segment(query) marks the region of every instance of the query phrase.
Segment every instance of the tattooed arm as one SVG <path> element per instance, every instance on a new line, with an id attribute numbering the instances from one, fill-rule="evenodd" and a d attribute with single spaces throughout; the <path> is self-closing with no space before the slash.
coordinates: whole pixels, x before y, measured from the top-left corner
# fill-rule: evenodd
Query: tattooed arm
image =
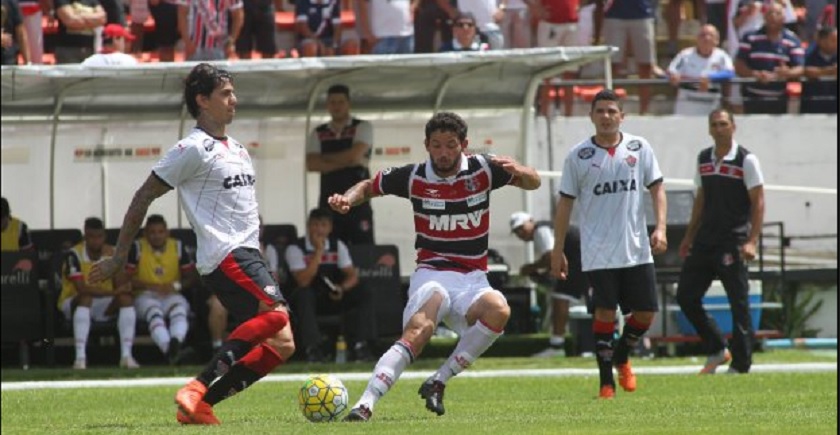
<path id="1" fill-rule="evenodd" d="M 95 283 L 111 277 L 117 272 L 124 269 L 130 247 L 141 226 L 150 205 L 156 199 L 172 189 L 152 173 L 134 195 L 124 219 L 115 249 L 114 256 L 96 263 L 91 270 L 89 281 Z"/>
<path id="2" fill-rule="evenodd" d="M 360 204 L 376 196 L 372 191 L 373 181 L 371 178 L 360 182 L 354 185 L 343 194 L 334 194 L 328 198 L 328 202 L 331 208 L 337 212 L 345 215 L 352 207 Z"/>

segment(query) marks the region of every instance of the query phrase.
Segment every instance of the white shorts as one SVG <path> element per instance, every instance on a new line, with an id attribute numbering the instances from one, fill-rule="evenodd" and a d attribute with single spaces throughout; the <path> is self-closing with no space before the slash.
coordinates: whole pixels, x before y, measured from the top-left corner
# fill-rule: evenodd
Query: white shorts
<path id="1" fill-rule="evenodd" d="M 189 304 L 184 296 L 179 293 L 174 293 L 163 296 L 153 291 L 145 291 L 135 298 L 135 307 L 138 317 L 142 319 L 146 319 L 146 315 L 149 310 L 156 307 L 162 311 L 164 318 L 168 318 L 171 310 L 178 305 L 182 305 L 187 312 L 189 311 Z"/>
<path id="2" fill-rule="evenodd" d="M 577 23 L 573 23 L 555 24 L 544 21 L 539 21 L 537 29 L 537 47 L 561 47 L 576 46 L 580 45 L 578 33 L 578 27 Z"/>
<path id="3" fill-rule="evenodd" d="M 415 271 L 410 278 L 410 285 L 408 293 L 408 301 L 403 314 L 403 328 L 407 325 L 411 317 L 419 311 L 435 292 L 438 292 L 444 297 L 436 320 L 437 324 L 442 321 L 451 329 L 461 335 L 465 332 L 468 326 L 466 316 L 469 309 L 483 294 L 495 291 L 487 280 L 486 273 L 482 271 L 474 271 L 467 273 L 420 268 Z M 504 297 L 501 293 L 497 292 L 500 296 Z"/>
<path id="4" fill-rule="evenodd" d="M 102 322 L 110 320 L 114 318 L 114 316 L 106 315 L 106 311 L 111 304 L 113 297 L 109 296 L 104 296 L 102 297 L 97 297 L 93 298 L 90 309 L 91 317 L 92 321 Z M 72 308 L 72 302 L 74 298 L 66 298 L 62 304 L 62 311 L 67 320 L 72 321 L 73 317 Z"/>

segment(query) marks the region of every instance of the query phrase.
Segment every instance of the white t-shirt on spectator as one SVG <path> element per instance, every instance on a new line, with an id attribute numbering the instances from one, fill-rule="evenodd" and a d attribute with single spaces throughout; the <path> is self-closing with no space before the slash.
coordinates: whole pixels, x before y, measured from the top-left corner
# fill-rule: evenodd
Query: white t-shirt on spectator
<path id="1" fill-rule="evenodd" d="M 130 55 L 120 52 L 114 52 L 105 54 L 101 53 L 91 55 L 82 62 L 81 65 L 86 66 L 100 67 L 115 66 L 124 66 L 137 65 L 138 63 L 137 59 Z"/>
<path id="2" fill-rule="evenodd" d="M 298 245 L 291 244 L 286 247 L 285 259 L 290 271 L 292 272 L 306 269 L 307 265 L 304 253 Z M 339 269 L 344 269 L 354 266 L 347 247 L 340 239 L 337 244 L 337 255 L 338 253 L 337 265 Z M 313 252 L 314 248 L 307 235 L 306 237 L 306 249 Z M 325 242 L 325 252 L 330 251 L 330 241 L 328 238 Z"/>
<path id="3" fill-rule="evenodd" d="M 414 34 L 413 24 L 410 7 L 411 3 L 410 0 L 360 0 L 367 3 L 370 19 L 371 30 L 377 38 L 392 37 L 401 37 L 410 36 Z"/>

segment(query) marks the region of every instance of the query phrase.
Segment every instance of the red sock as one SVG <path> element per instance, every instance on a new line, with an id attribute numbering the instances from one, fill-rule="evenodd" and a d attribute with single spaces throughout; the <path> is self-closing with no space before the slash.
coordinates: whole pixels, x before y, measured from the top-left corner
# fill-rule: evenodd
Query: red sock
<path id="1" fill-rule="evenodd" d="M 228 340 L 241 340 L 256 345 L 273 336 L 287 325 L 289 320 L 287 313 L 279 311 L 266 311 L 257 314 L 256 316 L 244 322 L 240 325 L 229 335 Z"/>
<path id="2" fill-rule="evenodd" d="M 264 376 L 271 372 L 274 368 L 283 363 L 282 357 L 278 354 L 276 350 L 264 343 L 256 346 L 238 362 L 259 375 Z"/>

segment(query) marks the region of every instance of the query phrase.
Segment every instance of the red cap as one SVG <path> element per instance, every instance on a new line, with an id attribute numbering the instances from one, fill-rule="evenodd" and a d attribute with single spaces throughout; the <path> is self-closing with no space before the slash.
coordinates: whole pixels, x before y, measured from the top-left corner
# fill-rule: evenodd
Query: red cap
<path id="1" fill-rule="evenodd" d="M 119 24 L 113 23 L 105 26 L 103 32 L 103 36 L 107 38 L 116 38 L 120 37 L 130 41 L 136 40 L 135 36 L 131 34 L 129 30 Z"/>

